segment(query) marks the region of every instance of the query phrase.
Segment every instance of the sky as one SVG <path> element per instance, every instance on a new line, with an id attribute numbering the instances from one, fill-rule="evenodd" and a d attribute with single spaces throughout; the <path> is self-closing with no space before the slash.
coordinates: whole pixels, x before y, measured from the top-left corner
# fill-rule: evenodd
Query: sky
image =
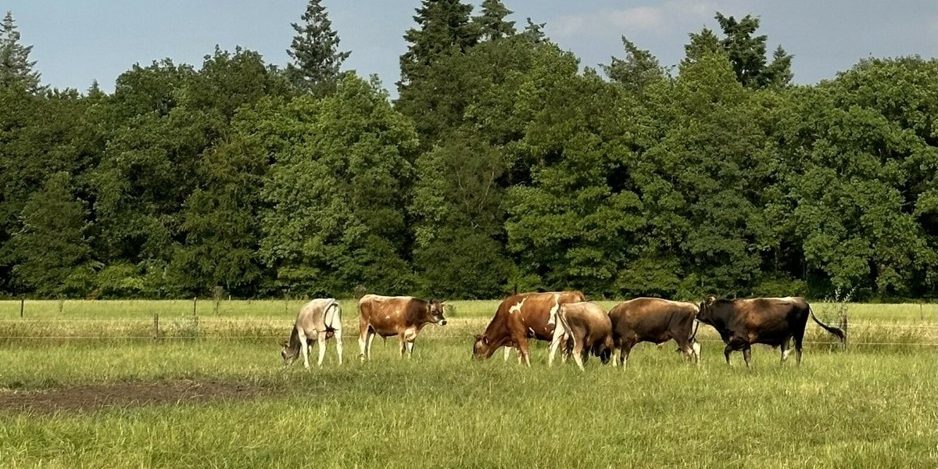
<path id="1" fill-rule="evenodd" d="M 793 56 L 794 82 L 808 84 L 829 79 L 867 57 L 890 57 L 916 54 L 925 57 L 938 57 L 938 1 L 934 0 L 760 0 L 675 0 L 653 1 L 576 0 L 504 0 L 520 27 L 528 16 L 538 23 L 547 23 L 545 31 L 553 41 L 580 57 L 582 66 L 594 67 L 622 54 L 621 35 L 653 53 L 665 67 L 680 63 L 689 34 L 706 26 L 718 30 L 713 12 L 739 16 L 751 14 L 761 19 L 761 33 L 767 35 L 770 51 L 780 44 Z M 238 46 L 260 52 L 268 63 L 284 66 L 289 60 L 286 52 L 294 32 L 289 23 L 298 21 L 305 9 L 307 0 L 80 0 L 0 0 L 0 12 L 12 11 L 24 44 L 34 46 L 31 54 L 44 83 L 59 88 L 87 89 L 95 79 L 105 91 L 113 90 L 115 78 L 136 63 L 145 65 L 168 56 L 176 63 L 200 64 L 217 46 L 231 51 Z M 414 24 L 412 15 L 420 0 L 325 0 L 333 25 L 341 37 L 341 49 L 353 52 L 344 66 L 365 76 L 376 73 L 392 92 L 399 75 L 399 57 L 407 47 L 401 35 Z"/>

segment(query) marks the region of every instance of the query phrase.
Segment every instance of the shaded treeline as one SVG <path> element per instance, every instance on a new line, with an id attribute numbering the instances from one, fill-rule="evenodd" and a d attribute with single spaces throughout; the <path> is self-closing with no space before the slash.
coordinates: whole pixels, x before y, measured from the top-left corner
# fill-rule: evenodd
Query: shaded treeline
<path id="1" fill-rule="evenodd" d="M 486 0 L 478 13 L 459 0 L 424 0 L 409 31 L 394 103 L 378 81 L 339 71 L 344 53 L 319 1 L 313 0 L 296 28 L 289 67 L 277 68 L 249 50 L 213 51 L 199 68 L 163 60 L 123 72 L 110 95 L 93 86 L 84 93 L 44 89 L 8 14 L 0 42 L 0 294 L 51 297 L 172 297 L 210 294 L 217 286 L 237 297 L 325 294 L 344 298 L 364 291 L 490 299 L 514 290 L 579 288 L 592 296 L 807 295 L 818 297 L 853 288 L 861 298 L 935 297 L 938 268 L 938 61 L 914 57 L 865 60 L 829 81 L 808 87 L 791 85 L 790 56 L 781 47 L 769 55 L 757 19 L 716 16 L 721 29 L 690 34 L 685 58 L 675 69 L 664 69 L 652 55 L 624 38 L 624 53 L 597 72 L 554 44 L 531 19 L 523 29 L 506 19 L 510 11 L 499 0 Z"/>

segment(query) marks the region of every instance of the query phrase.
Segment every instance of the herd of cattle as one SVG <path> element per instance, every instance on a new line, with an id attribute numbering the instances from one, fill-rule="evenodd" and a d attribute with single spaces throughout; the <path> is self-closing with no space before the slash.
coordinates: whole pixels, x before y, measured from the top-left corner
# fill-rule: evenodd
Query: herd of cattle
<path id="1" fill-rule="evenodd" d="M 503 346 L 506 361 L 512 349 L 517 350 L 519 362 L 530 366 L 529 339 L 550 341 L 548 364 L 552 364 L 557 351 L 561 346 L 564 360 L 571 355 L 582 370 L 584 361 L 592 354 L 605 363 L 624 366 L 633 347 L 640 342 L 662 343 L 674 339 L 680 352 L 699 364 L 700 345 L 695 338 L 700 323 L 712 326 L 725 342 L 724 357 L 728 364 L 731 351 L 742 350 L 747 367 L 751 360 L 751 345 L 759 343 L 781 348 L 781 362 L 787 359 L 789 342 L 793 340 L 797 361 L 800 366 L 805 328 L 809 317 L 843 343 L 846 339 L 844 330 L 826 324 L 816 318 L 809 304 L 800 297 L 725 300 L 712 297 L 698 304 L 653 298 L 637 298 L 617 304 L 607 313 L 596 303 L 588 302 L 582 292 L 566 291 L 515 294 L 503 300 L 483 333 L 475 336 L 472 355 L 479 360 L 490 357 Z M 375 336 L 398 337 L 402 357 L 412 355 L 415 341 L 422 328 L 428 324 L 445 325 L 444 306 L 440 301 L 414 298 L 366 295 L 358 301 L 360 359 L 370 360 L 372 342 Z M 314 299 L 301 308 L 288 341 L 284 342 L 281 354 L 285 364 L 290 364 L 302 354 L 305 366 L 309 367 L 309 348 L 312 342 L 318 342 L 318 365 L 322 366 L 327 339 L 335 337 L 338 363 L 342 364 L 342 338 L 341 309 L 336 299 Z"/>

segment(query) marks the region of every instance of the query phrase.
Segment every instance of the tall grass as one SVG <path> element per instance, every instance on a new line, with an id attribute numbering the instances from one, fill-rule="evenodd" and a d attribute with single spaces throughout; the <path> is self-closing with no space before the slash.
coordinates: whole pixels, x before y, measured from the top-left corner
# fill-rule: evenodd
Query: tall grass
<path id="1" fill-rule="evenodd" d="M 772 349 L 755 348 L 753 369 L 724 365 L 718 349 L 705 347 L 700 368 L 686 363 L 670 347 L 638 346 L 626 371 L 589 362 L 585 374 L 570 364 L 546 368 L 544 346 L 537 346 L 534 366 L 528 369 L 496 359 L 473 363 L 466 342 L 456 337 L 438 336 L 418 344 L 413 361 L 397 359 L 396 343 L 376 343 L 374 362 L 363 364 L 353 359 L 339 369 L 330 350 L 326 368 L 307 371 L 296 365 L 283 369 L 273 345 L 235 342 L 163 343 L 0 348 L 0 387 L 26 389 L 69 386 L 74 384 L 177 379 L 218 379 L 258 384 L 271 392 L 253 399 L 209 403 L 122 408 L 48 415 L 0 411 L 0 454 L 5 467 L 149 466 L 182 467 L 203 466 L 456 467 L 674 467 L 935 467 L 938 418 L 934 404 L 937 383 L 934 352 L 806 351 L 803 367 L 780 366 Z"/>

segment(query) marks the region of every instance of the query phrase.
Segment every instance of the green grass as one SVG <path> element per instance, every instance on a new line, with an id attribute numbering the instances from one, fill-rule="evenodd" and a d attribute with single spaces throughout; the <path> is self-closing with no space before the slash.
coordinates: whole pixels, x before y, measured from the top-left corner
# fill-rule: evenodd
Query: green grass
<path id="1" fill-rule="evenodd" d="M 184 317 L 193 315 L 193 300 L 25 300 L 24 319 L 114 319 L 151 318 L 155 314 L 165 317 Z M 209 299 L 201 299 L 195 302 L 197 316 L 201 318 L 292 318 L 305 300 L 223 300 L 217 303 Z M 938 323 L 938 304 L 933 303 L 879 304 L 867 304 L 849 303 L 847 310 L 852 319 L 909 322 L 922 321 Z M 454 300 L 445 302 L 449 307 L 447 315 L 457 317 L 491 317 L 501 300 Z M 0 300 L 0 319 L 20 319 L 20 300 Z M 820 315 L 835 314 L 838 305 L 821 302 L 811 302 L 815 312 Z M 356 315 L 356 300 L 346 299 L 339 301 L 346 316 Z M 604 308 L 609 309 L 618 301 L 598 301 Z"/>
<path id="2" fill-rule="evenodd" d="M 803 367 L 779 366 L 777 351 L 760 345 L 753 350 L 754 368 L 746 370 L 738 353 L 731 367 L 722 363 L 722 345 L 709 328 L 701 328 L 703 363 L 697 368 L 683 361 L 671 344 L 659 347 L 643 343 L 633 352 L 628 370 L 602 366 L 593 358 L 584 374 L 570 364 L 547 369 L 545 345 L 537 344 L 531 369 L 502 361 L 500 353 L 486 362 L 470 361 L 472 334 L 483 329 L 497 302 L 456 302 L 455 319 L 445 328 L 429 326 L 420 335 L 413 361 L 398 359 L 396 340 L 375 341 L 373 363 L 359 363 L 354 308 L 345 307 L 346 365 L 337 368 L 331 343 L 325 368 L 305 371 L 300 364 L 281 367 L 277 342 L 286 336 L 294 312 L 277 311 L 277 302 L 232 302 L 230 312 L 200 317 L 197 328 L 167 314 L 163 340 L 120 338 L 137 332 L 146 336 L 152 324 L 143 306 L 167 308 L 158 302 L 135 302 L 125 309 L 102 302 L 75 303 L 74 307 L 27 320 L 8 318 L 0 322 L 0 335 L 102 337 L 98 339 L 8 339 L 0 342 L 0 394 L 126 382 L 159 384 L 181 379 L 241 383 L 261 387 L 266 393 L 254 398 L 42 413 L 0 409 L 0 467 L 152 466 L 507 467 L 673 467 L 936 467 L 938 434 L 938 355 L 933 318 L 923 321 L 907 306 L 851 304 L 852 342 L 897 341 L 898 345 L 852 346 L 844 352 L 823 343 L 830 339 L 810 323 Z M 268 308 L 248 314 L 259 303 Z"/>

